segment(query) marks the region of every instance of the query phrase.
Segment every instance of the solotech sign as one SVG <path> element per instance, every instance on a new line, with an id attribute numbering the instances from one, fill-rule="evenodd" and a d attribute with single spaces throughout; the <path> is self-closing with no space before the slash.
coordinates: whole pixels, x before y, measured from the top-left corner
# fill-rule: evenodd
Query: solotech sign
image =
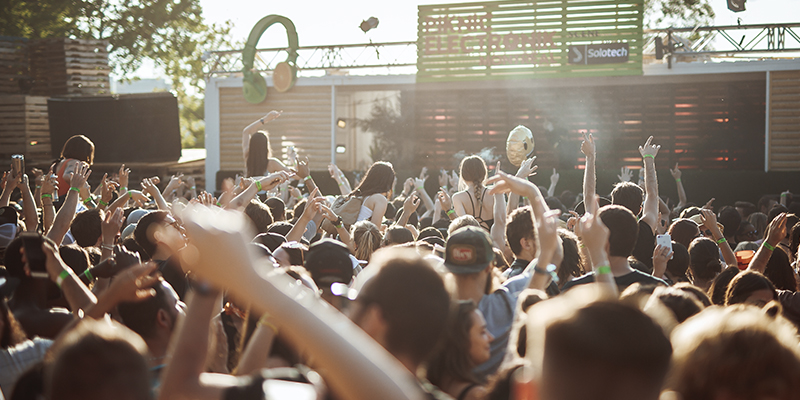
<path id="1" fill-rule="evenodd" d="M 642 20 L 643 0 L 551 0 L 527 1 L 511 0 L 506 1 L 419 6 L 417 81 L 441 81 L 580 76 L 640 75 L 642 71 Z"/>

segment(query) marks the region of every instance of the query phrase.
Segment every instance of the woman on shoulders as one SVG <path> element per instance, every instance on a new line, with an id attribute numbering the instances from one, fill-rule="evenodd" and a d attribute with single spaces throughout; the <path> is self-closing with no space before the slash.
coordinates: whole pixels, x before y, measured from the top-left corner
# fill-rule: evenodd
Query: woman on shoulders
<path id="1" fill-rule="evenodd" d="M 62 147 L 60 158 L 53 163 L 52 169 L 57 177 L 59 198 L 63 198 L 67 193 L 70 188 L 70 180 L 74 172 L 81 162 L 86 162 L 90 167 L 93 163 L 95 148 L 94 143 L 87 137 L 83 135 L 76 135 L 69 138 Z"/>
<path id="2" fill-rule="evenodd" d="M 244 128 L 242 141 L 243 155 L 245 162 L 245 177 L 265 176 L 271 173 L 282 171 L 291 171 L 281 161 L 276 158 L 271 157 L 271 152 L 268 132 L 263 130 L 259 130 L 264 124 L 279 117 L 281 112 L 273 110 L 263 117 Z"/>
<path id="3" fill-rule="evenodd" d="M 484 229 L 490 231 L 494 221 L 494 197 L 488 193 L 487 189 L 483 186 L 483 182 L 487 179 L 487 168 L 485 163 L 481 157 L 474 155 L 463 159 L 460 165 L 460 172 L 461 186 L 462 190 L 454 194 L 452 198 L 453 206 L 457 216 L 470 215 L 476 218 Z"/>
<path id="4" fill-rule="evenodd" d="M 392 164 L 387 162 L 375 162 L 369 168 L 363 179 L 353 191 L 348 194 L 348 197 L 358 196 L 362 198 L 362 204 L 357 221 L 368 220 L 380 228 L 382 220 L 387 208 L 388 202 L 387 198 L 391 192 L 395 182 L 395 174 Z"/>
<path id="5" fill-rule="evenodd" d="M 482 399 L 486 393 L 485 387 L 472 372 L 473 368 L 487 361 L 490 357 L 490 344 L 494 338 L 486 328 L 486 323 L 482 314 L 473 301 L 458 301 L 455 309 L 451 313 L 451 317 L 446 329 L 444 340 L 439 350 L 431 360 L 427 370 L 427 379 L 438 388 L 452 396 L 455 400 Z"/>

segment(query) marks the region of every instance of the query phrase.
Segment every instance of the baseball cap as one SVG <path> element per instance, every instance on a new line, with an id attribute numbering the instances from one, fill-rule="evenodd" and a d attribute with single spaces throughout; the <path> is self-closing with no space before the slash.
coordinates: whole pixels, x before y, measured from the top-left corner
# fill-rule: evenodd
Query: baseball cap
<path id="1" fill-rule="evenodd" d="M 477 273 L 488 267 L 494 259 L 494 253 L 492 249 L 492 240 L 488 233 L 482 228 L 471 226 L 465 226 L 452 233 L 447 239 L 445 249 L 445 259 L 444 264 L 452 274 L 468 274 Z"/>
<path id="2" fill-rule="evenodd" d="M 353 264 L 350 257 L 349 249 L 343 244 L 337 241 L 330 239 L 323 239 L 313 244 L 308 251 L 305 260 L 305 268 L 308 270 L 315 282 L 320 288 L 329 286 L 333 283 L 340 283 L 349 284 L 353 276 Z"/>

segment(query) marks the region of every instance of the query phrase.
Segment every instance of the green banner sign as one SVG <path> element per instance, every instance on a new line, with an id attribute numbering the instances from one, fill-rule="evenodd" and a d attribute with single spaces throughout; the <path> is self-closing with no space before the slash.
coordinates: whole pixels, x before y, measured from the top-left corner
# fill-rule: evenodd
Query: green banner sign
<path id="1" fill-rule="evenodd" d="M 419 6 L 417 82 L 498 79 L 630 75 L 642 75 L 643 17 L 643 0 L 548 0 L 530 1 L 511 0 L 503 1 Z"/>

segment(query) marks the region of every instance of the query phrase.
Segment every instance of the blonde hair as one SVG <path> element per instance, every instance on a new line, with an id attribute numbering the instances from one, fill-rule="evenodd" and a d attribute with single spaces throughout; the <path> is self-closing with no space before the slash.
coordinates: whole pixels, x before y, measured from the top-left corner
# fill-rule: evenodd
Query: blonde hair
<path id="1" fill-rule="evenodd" d="M 354 255 L 358 260 L 369 261 L 372 254 L 374 252 L 379 248 L 383 239 L 379 228 L 374 224 L 366 219 L 358 222 L 352 226 L 351 236 L 355 245 L 355 253 Z"/>

